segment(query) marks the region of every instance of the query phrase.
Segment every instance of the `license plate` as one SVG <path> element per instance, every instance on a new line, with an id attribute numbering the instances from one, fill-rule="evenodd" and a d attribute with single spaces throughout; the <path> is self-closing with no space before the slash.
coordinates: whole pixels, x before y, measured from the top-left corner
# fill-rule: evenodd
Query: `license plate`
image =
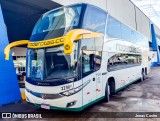
<path id="1" fill-rule="evenodd" d="M 48 104 L 41 104 L 41 108 L 46 109 L 48 109 L 49 111 L 50 107 Z"/>

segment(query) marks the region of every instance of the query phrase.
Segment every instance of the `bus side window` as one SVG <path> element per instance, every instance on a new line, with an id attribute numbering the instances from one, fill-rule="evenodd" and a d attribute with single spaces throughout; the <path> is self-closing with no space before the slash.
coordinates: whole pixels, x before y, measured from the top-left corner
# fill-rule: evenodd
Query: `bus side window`
<path id="1" fill-rule="evenodd" d="M 134 43 L 138 42 L 137 41 L 136 32 L 134 30 L 130 30 L 131 34 L 131 40 L 130 41 Z"/>
<path id="2" fill-rule="evenodd" d="M 94 66 L 95 70 L 99 70 L 101 65 L 102 55 L 102 51 L 96 51 L 95 54 L 94 62 Z"/>
<path id="3" fill-rule="evenodd" d="M 141 63 L 141 55 L 135 54 L 128 54 L 118 53 L 120 54 L 116 54 L 110 57 L 108 61 L 107 68 L 109 72 L 112 71 L 120 70 L 121 69 L 128 68 L 136 66 L 139 66 Z"/>
<path id="4" fill-rule="evenodd" d="M 130 41 L 131 37 L 131 35 L 130 28 L 123 24 L 121 24 L 122 35 L 122 39 Z"/>
<path id="5" fill-rule="evenodd" d="M 84 77 L 94 72 L 94 70 L 93 65 L 94 67 L 93 63 L 93 59 L 92 59 L 95 55 L 94 56 L 96 48 L 95 45 L 95 39 L 93 38 L 89 38 L 87 39 L 82 39 L 81 43 L 82 53 L 82 76 Z"/>
<path id="6" fill-rule="evenodd" d="M 84 50 L 82 52 L 82 68 L 83 76 L 87 76 L 88 75 L 94 71 L 93 68 L 93 66 L 91 62 L 92 60 L 91 61 L 91 56 L 95 55 L 94 54 L 94 51 L 90 51 Z"/>
<path id="7" fill-rule="evenodd" d="M 108 16 L 107 29 L 107 31 L 106 31 L 108 35 L 112 37 L 121 38 L 122 35 L 120 34 L 122 33 L 121 30 L 121 23 L 117 20 L 110 16 Z"/>
<path id="8" fill-rule="evenodd" d="M 82 53 L 82 71 L 84 76 L 86 76 L 91 73 L 100 69 L 102 56 L 102 52 L 97 52 L 93 51 L 83 50 Z"/>
<path id="9" fill-rule="evenodd" d="M 145 46 L 146 41 L 145 43 L 144 39 L 146 39 L 140 34 L 138 32 L 136 38 L 137 36 L 137 44 L 143 46 Z"/>
<path id="10" fill-rule="evenodd" d="M 102 10 L 93 6 L 89 5 L 88 5 L 85 16 L 84 20 L 83 24 L 84 23 L 83 27 L 84 29 L 92 31 L 97 32 L 104 34 L 105 32 L 105 27 L 106 23 L 107 13 L 106 13 Z"/>

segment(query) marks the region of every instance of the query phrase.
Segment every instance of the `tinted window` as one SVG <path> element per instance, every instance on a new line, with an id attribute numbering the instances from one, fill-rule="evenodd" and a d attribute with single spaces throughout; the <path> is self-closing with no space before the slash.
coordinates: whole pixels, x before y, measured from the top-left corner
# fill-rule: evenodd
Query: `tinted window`
<path id="1" fill-rule="evenodd" d="M 95 45 L 96 51 L 102 51 L 103 47 L 104 39 L 104 37 L 97 37 L 99 38 L 94 38 L 95 42 Z"/>
<path id="2" fill-rule="evenodd" d="M 93 72 L 93 66 L 92 68 L 93 65 L 91 63 L 92 59 L 91 61 L 91 56 L 95 55 L 94 54 L 94 51 L 90 51 L 84 50 L 82 52 L 82 70 L 83 76 L 87 76 L 88 75 L 92 72 Z"/>
<path id="3" fill-rule="evenodd" d="M 95 43 L 95 39 L 93 38 L 89 38 L 91 39 L 83 39 L 81 43 L 82 53 L 82 76 L 84 77 L 100 69 L 101 64 L 102 52 L 103 51 L 97 51 L 96 48 Z"/>
<path id="4" fill-rule="evenodd" d="M 130 41 L 134 43 L 136 43 L 137 39 L 136 35 L 137 37 L 137 34 L 134 30 L 130 30 L 131 35 L 130 33 L 131 38 Z"/>
<path id="5" fill-rule="evenodd" d="M 121 26 L 122 34 L 122 39 L 130 41 L 129 40 L 131 39 L 130 35 L 131 37 L 130 33 L 131 34 L 130 28 L 122 24 Z"/>
<path id="6" fill-rule="evenodd" d="M 95 54 L 94 62 L 94 66 L 95 70 L 99 70 L 101 65 L 102 56 L 102 52 L 100 51 L 96 51 Z"/>
<path id="7" fill-rule="evenodd" d="M 43 15 L 39 20 L 35 26 L 33 31 L 32 34 L 32 35 L 40 33 L 42 33 L 55 30 L 59 29 L 64 28 L 66 29 L 71 27 L 71 28 L 79 25 L 80 16 L 82 8 L 82 6 L 76 5 L 78 6 L 63 7 L 59 9 L 53 10 L 44 14 Z"/>
<path id="8" fill-rule="evenodd" d="M 145 37 L 146 36 L 144 36 L 136 31 L 130 28 L 124 24 L 117 20 L 111 16 L 109 14 L 107 22 L 107 31 L 106 31 L 109 36 L 111 37 L 118 38 L 131 42 L 144 46 L 148 47 L 148 43 L 144 42 L 147 41 Z"/>
<path id="9" fill-rule="evenodd" d="M 95 43 L 95 39 L 93 38 L 86 38 L 88 39 L 83 39 L 81 43 L 81 47 L 86 50 L 94 50 L 95 52 L 96 48 Z"/>
<path id="10" fill-rule="evenodd" d="M 108 16 L 107 30 L 107 34 L 112 37 L 114 37 L 121 38 L 122 34 L 121 36 L 121 23 L 117 20 L 110 16 Z"/>
<path id="11" fill-rule="evenodd" d="M 122 69 L 131 67 L 138 66 L 141 64 L 141 55 L 135 54 L 123 54 L 119 53 L 121 54 L 116 54 L 109 58 L 108 61 L 108 65 L 107 63 L 108 68 L 107 68 L 109 72 L 112 71 L 114 71 Z"/>
<path id="12" fill-rule="evenodd" d="M 136 41 L 137 39 L 137 44 L 142 45 L 140 46 L 148 47 L 148 42 L 146 38 L 142 35 L 138 33 L 137 34 L 136 38 L 137 37 Z"/>
<path id="13" fill-rule="evenodd" d="M 104 34 L 105 32 L 105 27 L 106 23 L 107 13 L 104 12 L 104 11 L 92 6 L 88 5 L 88 7 L 87 7 L 85 16 L 83 24 L 84 23 L 84 25 L 83 25 L 84 29 L 96 32 L 99 32 Z"/>

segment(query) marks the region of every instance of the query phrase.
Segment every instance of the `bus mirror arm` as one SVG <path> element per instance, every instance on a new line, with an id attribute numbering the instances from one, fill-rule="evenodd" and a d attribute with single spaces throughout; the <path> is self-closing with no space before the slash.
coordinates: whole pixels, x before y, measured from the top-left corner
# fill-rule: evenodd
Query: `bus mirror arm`
<path id="1" fill-rule="evenodd" d="M 5 60 L 9 60 L 10 53 L 10 49 L 17 46 L 26 45 L 29 43 L 29 40 L 19 40 L 21 41 L 17 41 L 13 42 L 6 46 L 6 48 L 4 50 Z"/>
<path id="2" fill-rule="evenodd" d="M 103 35 L 101 34 L 96 32 L 88 31 L 90 30 L 78 29 L 73 29 L 75 30 L 71 30 L 65 37 L 64 44 L 64 53 L 67 54 L 71 54 L 73 50 L 73 42 L 77 40 L 79 40 L 83 38 L 88 38 L 99 37 Z"/>

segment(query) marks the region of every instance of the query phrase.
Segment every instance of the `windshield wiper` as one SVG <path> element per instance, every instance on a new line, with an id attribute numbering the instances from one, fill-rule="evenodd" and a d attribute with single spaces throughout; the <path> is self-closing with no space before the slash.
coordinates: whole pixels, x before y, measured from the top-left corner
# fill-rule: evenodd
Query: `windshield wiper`
<path id="1" fill-rule="evenodd" d="M 27 77 L 28 80 L 37 81 L 43 81 L 43 79 L 42 78 L 34 77 Z"/>
<path id="2" fill-rule="evenodd" d="M 26 77 L 29 79 L 40 79 L 42 78 L 36 77 Z"/>
<path id="3" fill-rule="evenodd" d="M 77 78 L 78 78 L 78 75 L 74 76 L 68 77 L 65 79 Z"/>
<path id="4" fill-rule="evenodd" d="M 50 78 L 48 79 L 44 79 L 47 80 L 54 80 L 52 79 L 62 80 L 69 81 L 67 79 L 63 78 Z"/>
<path id="5" fill-rule="evenodd" d="M 71 81 L 69 79 L 73 78 L 77 78 L 79 76 L 71 76 L 73 77 L 63 78 L 50 78 L 45 80 L 50 80 L 55 79 L 60 80 Z"/>

